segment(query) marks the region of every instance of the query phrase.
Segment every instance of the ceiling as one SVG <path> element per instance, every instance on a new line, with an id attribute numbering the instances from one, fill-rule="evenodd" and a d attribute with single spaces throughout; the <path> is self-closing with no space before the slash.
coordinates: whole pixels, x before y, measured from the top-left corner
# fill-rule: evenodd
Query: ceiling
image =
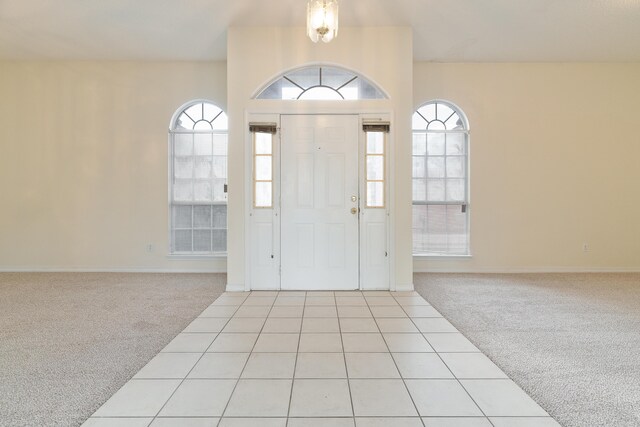
<path id="1" fill-rule="evenodd" d="M 411 26 L 414 34 L 414 58 L 418 60 L 447 62 L 540 61 L 640 61 L 640 0 L 340 0 L 340 26 Z M 226 29 L 231 26 L 303 26 L 305 22 L 306 0 L 78 0 L 0 0 L 0 59 L 99 59 L 122 60 L 226 60 Z"/>

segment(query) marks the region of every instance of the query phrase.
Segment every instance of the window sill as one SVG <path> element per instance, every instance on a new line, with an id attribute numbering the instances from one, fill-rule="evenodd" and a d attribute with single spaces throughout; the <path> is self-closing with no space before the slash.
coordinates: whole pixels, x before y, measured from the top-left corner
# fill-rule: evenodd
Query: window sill
<path id="1" fill-rule="evenodd" d="M 436 255 L 418 254 L 414 254 L 413 257 L 414 260 L 455 260 L 470 259 L 474 257 L 471 254 L 463 255 Z"/>
<path id="2" fill-rule="evenodd" d="M 173 260 L 204 260 L 223 259 L 227 259 L 227 253 L 219 253 L 215 254 L 168 254 L 166 259 Z"/>

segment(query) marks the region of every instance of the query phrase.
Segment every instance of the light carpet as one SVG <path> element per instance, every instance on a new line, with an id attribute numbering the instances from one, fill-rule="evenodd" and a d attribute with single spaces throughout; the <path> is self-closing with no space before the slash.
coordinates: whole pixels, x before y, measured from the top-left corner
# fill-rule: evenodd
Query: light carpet
<path id="1" fill-rule="evenodd" d="M 640 426 L 640 274 L 414 274 L 414 281 L 417 291 L 424 297 L 557 420 L 564 426 Z"/>
<path id="2" fill-rule="evenodd" d="M 0 426 L 78 426 L 223 292 L 226 276 L 219 274 L 188 274 L 34 273 L 1 273 L 0 278 Z"/>

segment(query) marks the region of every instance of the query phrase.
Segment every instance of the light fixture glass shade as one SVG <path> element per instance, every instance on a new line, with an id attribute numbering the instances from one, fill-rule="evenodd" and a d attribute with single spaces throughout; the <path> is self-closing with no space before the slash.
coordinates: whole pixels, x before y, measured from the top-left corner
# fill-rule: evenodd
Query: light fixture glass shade
<path id="1" fill-rule="evenodd" d="M 330 41 L 338 35 L 338 0 L 309 0 L 307 7 L 307 33 L 311 40 L 316 43 L 320 40 L 326 43 Z"/>

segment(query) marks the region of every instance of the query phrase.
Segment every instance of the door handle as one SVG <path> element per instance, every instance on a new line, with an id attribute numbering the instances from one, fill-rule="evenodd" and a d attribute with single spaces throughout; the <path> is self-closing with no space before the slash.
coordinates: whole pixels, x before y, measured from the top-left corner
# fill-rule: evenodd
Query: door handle
<path id="1" fill-rule="evenodd" d="M 357 215 L 358 209 L 359 208 L 354 207 L 352 208 L 351 208 L 350 212 L 355 215 L 356 213 Z"/>

